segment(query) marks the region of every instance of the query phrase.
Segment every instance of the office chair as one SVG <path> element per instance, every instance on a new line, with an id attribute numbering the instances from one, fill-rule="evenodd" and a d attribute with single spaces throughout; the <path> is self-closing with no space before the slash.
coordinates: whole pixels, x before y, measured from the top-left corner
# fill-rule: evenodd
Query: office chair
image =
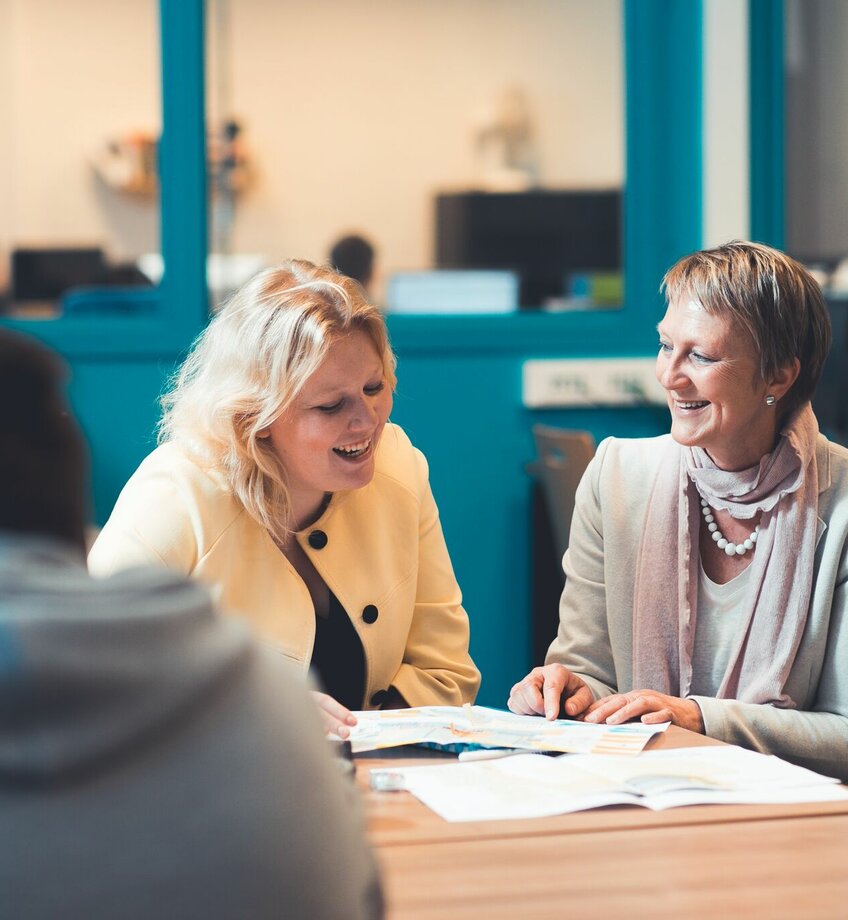
<path id="1" fill-rule="evenodd" d="M 556 545 L 557 554 L 560 559 L 567 548 L 576 490 L 583 473 L 594 455 L 596 444 L 590 432 L 562 429 L 536 424 L 532 430 L 539 457 L 535 469 L 543 491 Z"/>
<path id="2" fill-rule="evenodd" d="M 551 641 L 557 633 L 559 600 L 564 584 L 562 559 L 567 547 L 577 485 L 595 450 L 594 438 L 588 432 L 561 429 L 537 424 L 532 430 L 539 458 L 529 467 L 536 481 L 533 502 L 534 510 L 531 607 L 532 611 L 531 648 L 534 664 L 541 664 Z"/>

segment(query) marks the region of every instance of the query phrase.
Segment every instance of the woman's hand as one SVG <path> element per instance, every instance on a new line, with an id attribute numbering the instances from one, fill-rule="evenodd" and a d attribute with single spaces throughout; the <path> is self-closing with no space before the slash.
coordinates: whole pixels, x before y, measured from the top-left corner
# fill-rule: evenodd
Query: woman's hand
<path id="1" fill-rule="evenodd" d="M 354 715 L 345 707 L 328 694 L 312 690 L 312 697 L 319 709 L 326 733 L 333 733 L 344 740 L 350 736 L 350 726 L 355 726 L 357 721 Z"/>
<path id="2" fill-rule="evenodd" d="M 695 701 L 666 695 L 655 691 L 644 689 L 605 697 L 591 704 L 583 720 L 590 723 L 620 724 L 633 719 L 639 719 L 646 724 L 654 724 L 669 721 L 683 728 L 703 734 L 705 730 L 701 710 Z"/>
<path id="3" fill-rule="evenodd" d="M 567 717 L 575 718 L 585 711 L 592 703 L 593 697 L 592 691 L 581 678 L 560 664 L 553 664 L 542 667 L 534 668 L 525 678 L 512 687 L 507 705 L 512 712 L 524 715 L 543 715 L 551 721 L 559 717 L 563 700 Z"/>

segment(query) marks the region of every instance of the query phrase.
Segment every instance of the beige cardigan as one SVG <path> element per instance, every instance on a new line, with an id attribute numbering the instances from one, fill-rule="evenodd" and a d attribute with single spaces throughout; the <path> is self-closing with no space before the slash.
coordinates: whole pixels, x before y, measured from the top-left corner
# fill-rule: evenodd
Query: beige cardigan
<path id="1" fill-rule="evenodd" d="M 578 488 L 569 546 L 564 558 L 566 586 L 561 599 L 559 631 L 545 661 L 563 663 L 586 680 L 596 697 L 637 689 L 632 684 L 632 611 L 635 574 L 647 503 L 658 463 L 664 452 L 679 449 L 670 436 L 648 439 L 603 441 Z M 846 613 L 846 584 L 848 580 L 848 451 L 819 435 L 817 458 L 819 477 L 819 531 L 810 611 L 803 639 L 785 689 L 799 706 L 794 710 L 699 696 L 694 697 L 702 711 L 707 735 L 788 759 L 848 781 L 848 617 Z"/>
<path id="2" fill-rule="evenodd" d="M 469 624 L 449 558 L 429 482 L 426 460 L 397 425 L 387 425 L 377 450 L 375 477 L 367 487 L 335 495 L 321 518 L 297 536 L 301 547 L 347 612 L 362 643 L 366 665 L 365 709 L 380 704 L 380 693 L 393 685 L 410 705 L 458 705 L 474 699 L 481 680 L 468 652 Z M 311 658 L 315 634 L 314 609 L 307 587 L 267 533 L 235 499 L 219 475 L 203 470 L 175 444 L 164 444 L 146 458 L 124 488 L 89 557 L 89 568 L 95 576 L 138 565 L 161 565 L 198 578 L 211 586 L 223 608 L 248 620 L 264 639 L 306 669 Z M 308 540 L 318 530 L 326 536 L 326 545 L 317 549 Z"/>

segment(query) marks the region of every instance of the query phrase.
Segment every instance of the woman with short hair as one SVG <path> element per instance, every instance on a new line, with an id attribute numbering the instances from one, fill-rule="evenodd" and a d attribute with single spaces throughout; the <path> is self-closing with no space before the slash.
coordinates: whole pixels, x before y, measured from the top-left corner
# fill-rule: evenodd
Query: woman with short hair
<path id="1" fill-rule="evenodd" d="M 848 624 L 845 617 L 848 576 L 848 451 L 821 436 L 810 403 L 830 345 L 830 322 L 820 288 L 801 264 L 764 245 L 737 241 L 683 258 L 665 276 L 668 310 L 659 325 L 657 376 L 666 391 L 671 415 L 671 435 L 641 440 L 608 439 L 601 444 L 578 489 L 569 547 L 564 559 L 566 582 L 561 601 L 559 630 L 543 667 L 535 669 L 512 689 L 508 707 L 516 712 L 583 717 L 587 722 L 669 721 L 722 740 L 771 753 L 848 780 Z"/>
<path id="2" fill-rule="evenodd" d="M 468 653 L 469 626 L 444 540 L 424 458 L 398 426 L 389 422 L 396 367 L 383 317 L 351 279 L 304 261 L 290 261 L 259 274 L 238 291 L 202 333 L 164 398 L 159 445 L 128 482 L 89 556 L 90 569 L 98 575 L 141 564 L 164 565 L 211 584 L 224 608 L 249 620 L 264 638 L 289 657 L 314 668 L 327 694 L 320 696 L 328 727 L 346 736 L 352 709 L 473 702 L 480 676 Z"/>

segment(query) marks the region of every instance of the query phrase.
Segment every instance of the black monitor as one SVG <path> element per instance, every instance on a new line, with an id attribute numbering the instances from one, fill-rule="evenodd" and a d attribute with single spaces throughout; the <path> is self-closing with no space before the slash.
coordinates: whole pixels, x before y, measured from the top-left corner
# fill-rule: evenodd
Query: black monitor
<path id="1" fill-rule="evenodd" d="M 81 248 L 18 248 L 11 252 L 11 301 L 18 303 L 57 300 L 70 288 L 102 283 L 107 271 L 103 250 L 97 247 Z"/>
<path id="2" fill-rule="evenodd" d="M 438 268 L 492 268 L 514 270 L 520 276 L 520 303 L 523 308 L 539 308 L 547 299 L 566 296 L 569 275 L 586 272 L 615 272 L 621 269 L 621 228 L 622 192 L 616 189 L 598 190 L 546 190 L 516 193 L 468 192 L 438 195 L 436 201 L 436 260 Z"/>

